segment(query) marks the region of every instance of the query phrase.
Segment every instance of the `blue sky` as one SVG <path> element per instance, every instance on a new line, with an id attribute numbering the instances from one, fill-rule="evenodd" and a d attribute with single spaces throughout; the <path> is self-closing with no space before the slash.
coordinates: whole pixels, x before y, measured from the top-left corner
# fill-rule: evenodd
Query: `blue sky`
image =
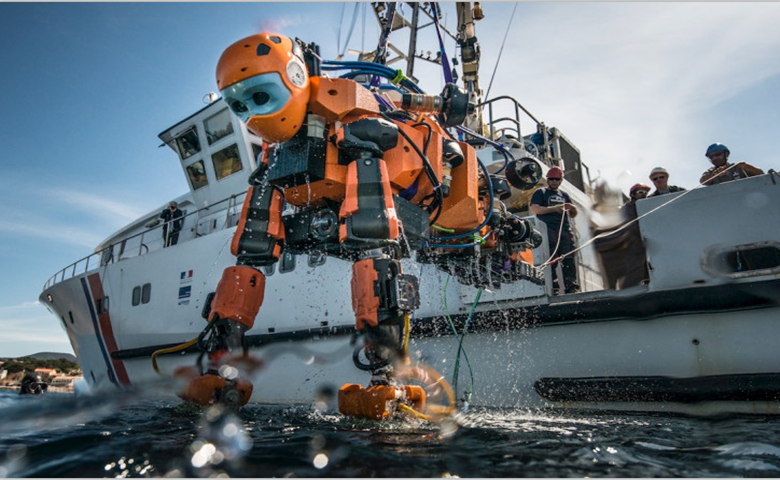
<path id="1" fill-rule="evenodd" d="M 58 320 L 36 301 L 46 280 L 58 270 L 92 252 L 98 243 L 137 216 L 159 208 L 188 189 L 174 152 L 159 146 L 157 134 L 203 106 L 202 97 L 215 88 L 214 69 L 222 50 L 234 41 L 260 31 L 273 31 L 320 44 L 324 58 L 333 58 L 344 45 L 354 4 L 327 3 L 0 3 L 0 216 L 0 357 L 14 357 L 41 351 L 72 351 Z M 600 176 L 626 191 L 635 182 L 649 183 L 647 173 L 660 164 L 671 172 L 670 184 L 693 188 L 708 163 L 702 153 L 715 140 L 729 145 L 734 160 L 744 160 L 766 170 L 778 166 L 774 142 L 780 127 L 780 28 L 780 3 L 637 3 L 519 3 L 490 95 L 512 94 L 539 119 L 558 128 L 580 149 L 593 177 Z M 486 89 L 515 3 L 483 2 L 486 18 L 475 26 L 482 50 L 482 86 Z M 373 14 L 368 11 L 364 30 L 360 14 L 348 47 L 373 49 L 377 35 Z M 436 94 L 444 84 L 432 69 L 422 86 Z M 452 28 L 455 19 L 451 13 L 444 22 Z"/>

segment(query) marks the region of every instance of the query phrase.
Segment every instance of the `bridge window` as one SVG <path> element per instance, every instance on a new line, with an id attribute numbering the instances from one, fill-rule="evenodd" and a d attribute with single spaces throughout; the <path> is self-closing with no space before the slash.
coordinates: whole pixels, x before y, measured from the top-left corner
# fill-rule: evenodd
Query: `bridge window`
<path id="1" fill-rule="evenodd" d="M 230 117 L 228 109 L 226 108 L 213 116 L 205 120 L 204 124 L 209 145 L 213 144 L 216 141 L 233 133 L 234 129 Z"/>
<path id="2" fill-rule="evenodd" d="M 236 144 L 233 144 L 212 155 L 213 164 L 217 179 L 219 180 L 239 171 L 243 168 L 240 158 L 238 148 Z"/>
<path id="3" fill-rule="evenodd" d="M 176 142 L 180 155 L 183 160 L 201 151 L 200 143 L 195 127 L 193 127 L 176 137 Z"/>
<path id="4" fill-rule="evenodd" d="M 192 186 L 193 190 L 196 190 L 208 184 L 208 180 L 205 172 L 204 163 L 201 159 L 191 165 L 187 166 L 186 170 Z"/>
<path id="5" fill-rule="evenodd" d="M 262 148 L 261 146 L 254 143 L 250 144 L 252 145 L 253 158 L 258 166 L 260 164 L 260 160 L 259 157 L 262 152 Z"/>

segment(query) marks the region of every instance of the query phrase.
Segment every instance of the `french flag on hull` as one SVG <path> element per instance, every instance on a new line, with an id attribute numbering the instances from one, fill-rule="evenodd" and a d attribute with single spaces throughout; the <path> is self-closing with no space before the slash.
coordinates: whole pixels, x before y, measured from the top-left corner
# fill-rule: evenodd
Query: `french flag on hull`
<path id="1" fill-rule="evenodd" d="M 180 283 L 184 284 L 185 283 L 189 283 L 192 281 L 193 271 L 194 270 L 188 270 L 180 273 Z"/>

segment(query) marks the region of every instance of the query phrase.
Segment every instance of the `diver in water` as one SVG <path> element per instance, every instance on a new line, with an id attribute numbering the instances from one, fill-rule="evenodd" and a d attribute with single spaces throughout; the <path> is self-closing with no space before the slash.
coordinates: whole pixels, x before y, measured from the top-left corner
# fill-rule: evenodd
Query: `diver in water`
<path id="1" fill-rule="evenodd" d="M 42 381 L 40 377 L 32 374 L 28 374 L 22 379 L 20 393 L 22 395 L 26 394 L 39 395 L 43 394 L 43 392 L 47 390 L 48 384 Z"/>

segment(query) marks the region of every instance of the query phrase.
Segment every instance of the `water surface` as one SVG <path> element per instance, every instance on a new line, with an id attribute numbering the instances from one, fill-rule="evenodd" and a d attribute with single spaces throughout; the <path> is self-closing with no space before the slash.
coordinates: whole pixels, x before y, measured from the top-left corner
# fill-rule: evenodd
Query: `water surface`
<path id="1" fill-rule="evenodd" d="M 678 416 L 559 413 L 474 408 L 439 426 L 415 420 L 381 423 L 348 419 L 326 408 L 249 406 L 236 413 L 214 409 L 185 408 L 179 401 L 152 399 L 137 394 L 95 397 L 48 393 L 40 397 L 22 396 L 10 391 L 0 391 L 0 477 L 149 477 L 172 476 L 201 477 L 224 475 L 235 477 L 691 477 L 780 477 L 780 419 L 758 416 L 736 416 L 707 419 Z"/>

